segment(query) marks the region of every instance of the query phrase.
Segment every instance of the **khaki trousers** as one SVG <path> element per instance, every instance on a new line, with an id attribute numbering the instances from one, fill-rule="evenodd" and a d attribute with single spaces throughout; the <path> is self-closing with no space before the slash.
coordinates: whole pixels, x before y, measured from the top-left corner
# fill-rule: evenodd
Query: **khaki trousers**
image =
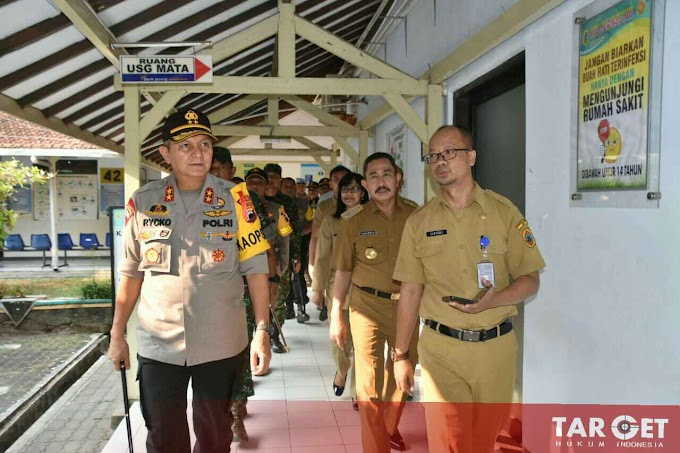
<path id="1" fill-rule="evenodd" d="M 423 389 L 429 449 L 432 453 L 454 452 L 459 453 L 493 453 L 496 438 L 508 420 L 513 394 L 517 348 L 517 342 L 514 330 L 500 337 L 484 342 L 466 342 L 440 334 L 425 326 L 422 331 L 418 346 L 423 382 Z"/>
<path id="2" fill-rule="evenodd" d="M 331 341 L 331 350 L 337 373 L 338 373 L 346 378 L 346 385 L 349 381 L 350 387 L 349 389 L 351 398 L 356 399 L 356 378 L 355 367 L 352 367 L 353 340 L 351 332 L 349 309 L 343 309 L 342 314 L 344 322 L 348 329 L 347 339 L 341 350 L 335 342 Z M 347 372 L 351 370 L 351 376 Z"/>
<path id="3" fill-rule="evenodd" d="M 390 453 L 389 436 L 397 430 L 399 422 L 404 406 L 405 394 L 396 389 L 393 370 L 393 362 L 386 356 L 385 345 L 394 346 L 396 335 L 396 301 L 389 300 L 370 295 L 353 287 L 350 308 L 350 323 L 355 352 L 355 365 L 357 382 L 356 387 L 360 410 L 363 453 Z M 417 360 L 417 328 L 414 332 L 409 348 L 410 354 L 409 359 L 414 367 Z"/>

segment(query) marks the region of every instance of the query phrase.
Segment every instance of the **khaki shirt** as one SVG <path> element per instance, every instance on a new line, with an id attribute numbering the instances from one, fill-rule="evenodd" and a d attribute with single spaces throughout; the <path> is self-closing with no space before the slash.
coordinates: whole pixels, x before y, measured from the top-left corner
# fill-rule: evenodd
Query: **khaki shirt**
<path id="1" fill-rule="evenodd" d="M 338 234 L 333 253 L 333 262 L 338 270 L 352 272 L 352 282 L 358 286 L 370 287 L 385 292 L 395 293 L 399 291 L 400 284 L 392 279 L 397 258 L 403 229 L 407 218 L 417 209 L 398 200 L 394 216 L 388 220 L 373 201 L 360 205 L 363 209 L 348 219 L 341 221 Z"/>
<path id="2" fill-rule="evenodd" d="M 481 235 L 489 238 L 488 257 L 494 264 L 496 290 L 501 290 L 508 286 L 512 280 L 544 268 L 545 264 L 527 222 L 517 208 L 507 199 L 491 191 L 482 189 L 476 185 L 473 201 L 458 214 L 449 207 L 440 194 L 415 212 L 406 223 L 394 276 L 397 281 L 424 284 L 424 292 L 420 308 L 420 317 L 434 320 L 451 327 L 472 329 L 487 328 L 497 325 L 517 312 L 515 305 L 489 309 L 477 314 L 462 313 L 441 300 L 445 296 L 456 296 L 471 299 L 478 293 L 477 265 L 483 258 L 480 242 Z"/>
<path id="3" fill-rule="evenodd" d="M 337 208 L 337 201 L 334 196 L 329 198 L 318 202 L 315 210 L 313 220 L 313 229 L 319 229 L 323 221 L 326 216 L 332 216 L 336 212 Z"/>
<path id="4" fill-rule="evenodd" d="M 235 184 L 208 174 L 195 203 L 186 210 L 173 175 L 150 183 L 136 191 L 128 202 L 124 232 L 124 254 L 119 270 L 123 275 L 143 279 L 138 310 L 138 351 L 141 356 L 174 365 L 194 365 L 236 356 L 246 348 L 248 339 L 243 298 L 243 275 L 261 273 L 268 274 L 267 259 L 262 251 L 269 247 L 264 238 L 244 184 L 239 193 L 240 197 L 237 201 L 231 191 Z M 258 253 L 239 262 L 239 247 L 244 254 L 247 249 Z M 244 239 L 238 236 L 248 229 L 252 231 Z M 247 228 L 242 218 L 250 219 Z"/>
<path id="5" fill-rule="evenodd" d="M 339 227 L 341 220 L 336 218 L 332 215 L 329 215 L 324 218 L 320 228 L 316 250 L 314 269 L 315 277 L 312 282 L 312 289 L 316 291 L 321 290 L 330 290 L 334 278 L 335 268 L 332 261 L 332 258 Z"/>

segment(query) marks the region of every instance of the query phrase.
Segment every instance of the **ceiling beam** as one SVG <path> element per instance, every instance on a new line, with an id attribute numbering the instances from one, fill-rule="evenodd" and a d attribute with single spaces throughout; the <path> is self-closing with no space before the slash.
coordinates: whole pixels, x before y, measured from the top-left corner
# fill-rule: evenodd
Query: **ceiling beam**
<path id="1" fill-rule="evenodd" d="M 499 44 L 508 39 L 564 2 L 566 0 L 519 0 L 495 20 L 487 25 L 460 45 L 428 71 L 421 75 L 419 79 L 429 79 L 432 84 L 441 84 L 453 74 Z M 388 104 L 384 103 L 372 111 L 361 120 L 360 124 L 362 129 L 369 129 L 392 114 L 394 110 Z M 410 102 L 417 97 L 406 97 L 406 102 Z"/>
<path id="2" fill-rule="evenodd" d="M 231 117 L 268 98 L 266 95 L 247 95 L 207 115 L 212 124 L 214 124 Z"/>
<path id="3" fill-rule="evenodd" d="M 174 107 L 186 93 L 186 91 L 177 91 L 175 92 L 169 92 L 163 95 L 147 114 L 141 119 L 139 127 L 139 136 L 140 144 L 149 136 L 153 130 L 165 117 L 170 111 L 174 110 Z"/>
<path id="4" fill-rule="evenodd" d="M 295 14 L 295 5 L 290 2 L 286 2 L 279 0 L 278 4 L 280 13 L 279 16 L 276 55 L 277 59 L 276 66 L 277 71 L 276 75 L 280 77 L 295 77 L 295 51 L 296 47 Z"/>
<path id="5" fill-rule="evenodd" d="M 359 129 L 350 126 L 346 127 L 324 126 L 258 126 L 236 125 L 213 125 L 212 130 L 215 135 L 222 136 L 236 136 L 243 137 L 252 135 L 265 136 L 276 136 L 291 137 L 295 136 L 320 137 L 328 136 L 349 137 L 359 135 Z"/>
<path id="6" fill-rule="evenodd" d="M 282 99 L 286 101 L 295 107 L 315 117 L 325 124 L 333 126 L 345 127 L 349 124 L 319 107 L 297 96 L 282 96 Z"/>
<path id="7" fill-rule="evenodd" d="M 334 139 L 338 145 L 356 165 L 360 165 L 359 159 L 359 155 L 352 145 L 343 137 L 333 136 Z"/>
<path id="8" fill-rule="evenodd" d="M 427 135 L 428 129 L 426 123 L 422 120 L 418 114 L 402 96 L 398 95 L 386 95 L 384 98 L 388 103 L 399 115 L 414 132 L 422 142 L 427 143 L 429 139 Z"/>
<path id="9" fill-rule="evenodd" d="M 213 58 L 213 64 L 220 62 L 269 38 L 277 33 L 279 17 L 280 15 L 276 14 L 261 21 L 222 40 L 217 43 L 214 43 L 212 47 L 198 52 L 199 55 L 211 55 Z"/>
<path id="10" fill-rule="evenodd" d="M 159 92 L 183 90 L 201 93 L 239 94 L 243 93 L 260 94 L 331 94 L 354 95 L 377 95 L 392 94 L 419 95 L 423 96 L 427 94 L 427 80 L 369 79 L 348 79 L 298 78 L 246 77 L 234 77 L 214 76 L 212 85 L 192 84 L 140 84 L 140 88 L 149 92 Z M 115 89 L 122 90 L 124 86 L 121 82 L 120 74 L 115 74 L 114 79 Z"/>
<path id="11" fill-rule="evenodd" d="M 91 42 L 103 57 L 107 59 L 116 70 L 120 71 L 120 64 L 119 59 L 120 55 L 126 55 L 129 53 L 124 49 L 112 49 L 111 44 L 119 42 L 114 34 L 103 23 L 85 0 L 53 0 L 53 4 L 70 20 L 78 31 Z M 143 93 L 143 96 L 153 105 L 160 99 L 160 95 L 153 93 Z"/>
<path id="12" fill-rule="evenodd" d="M 299 35 L 320 47 L 350 63 L 363 68 L 379 77 L 387 79 L 399 79 L 414 82 L 414 78 L 407 74 L 345 41 L 332 34 L 320 27 L 296 15 L 295 20 L 295 30 Z"/>

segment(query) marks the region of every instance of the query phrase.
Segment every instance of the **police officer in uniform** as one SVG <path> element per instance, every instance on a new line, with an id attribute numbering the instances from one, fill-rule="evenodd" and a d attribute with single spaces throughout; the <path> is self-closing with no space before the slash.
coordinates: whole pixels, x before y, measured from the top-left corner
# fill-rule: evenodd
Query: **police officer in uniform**
<path id="1" fill-rule="evenodd" d="M 243 370 L 248 361 L 247 352 L 248 337 L 242 300 L 243 292 L 242 276 L 246 275 L 251 291 L 257 327 L 251 347 L 250 366 L 255 374 L 264 374 L 270 361 L 267 264 L 264 252 L 269 246 L 263 237 L 245 185 L 236 186 L 209 174 L 214 137 L 208 118 L 199 111 L 188 109 L 170 115 L 163 126 L 160 153 L 173 170 L 171 176 L 148 184 L 136 191 L 127 203 L 124 233 L 124 254 L 119 270 L 122 274 L 116 304 L 108 355 L 116 369 L 129 366 L 129 351 L 125 336 L 127 322 L 140 296 L 137 331 L 139 368 L 140 404 L 148 432 L 146 446 L 148 452 L 189 452 L 191 448 L 186 412 L 188 381 L 192 380 L 194 429 L 196 436 L 195 452 L 228 452 L 232 438 L 230 402 L 240 387 Z"/>
<path id="2" fill-rule="evenodd" d="M 410 391 L 413 384 L 413 365 L 405 358 L 413 351 L 408 342 L 415 330 L 419 314 L 424 323 L 417 350 L 422 370 L 429 447 L 431 452 L 488 453 L 494 452 L 494 443 L 508 416 L 513 394 L 517 343 L 510 318 L 517 313 L 515 306 L 537 292 L 539 285 L 539 272 L 545 265 L 528 224 L 517 208 L 507 199 L 476 184 L 470 171 L 477 158 L 470 133 L 462 128 L 447 126 L 438 130 L 430 140 L 429 153 L 425 157 L 442 192 L 415 212 L 406 223 L 394 275 L 395 280 L 402 281 L 401 297 L 398 303 L 397 339 L 393 353 L 397 386 L 403 391 Z"/>
<path id="3" fill-rule="evenodd" d="M 396 331 L 396 304 L 399 297 L 399 284 L 392 279 L 403 228 L 407 218 L 417 208 L 403 202 L 398 196 L 399 177 L 396 172 L 396 165 L 391 155 L 380 152 L 369 156 L 364 163 L 365 180 L 361 183 L 371 196 L 371 201 L 364 205 L 358 205 L 343 214 L 332 258 L 336 269 L 334 285 L 330 332 L 331 339 L 342 349 L 346 341 L 347 329 L 342 314 L 342 306 L 351 286 L 350 301 L 350 324 L 355 352 L 356 388 L 360 411 L 363 452 L 368 453 L 390 452 L 390 448 L 402 451 L 406 448 L 398 429 L 399 419 L 403 410 L 405 394 L 395 388 L 392 371 L 392 360 L 385 357 L 384 345 L 394 346 Z M 415 347 L 410 357 L 414 365 L 416 360 Z"/>

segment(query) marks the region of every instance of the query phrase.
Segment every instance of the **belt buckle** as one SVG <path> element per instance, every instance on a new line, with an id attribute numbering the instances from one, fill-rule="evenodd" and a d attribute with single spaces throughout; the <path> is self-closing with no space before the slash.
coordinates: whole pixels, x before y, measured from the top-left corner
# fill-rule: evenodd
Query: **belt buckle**
<path id="1" fill-rule="evenodd" d="M 390 296 L 390 300 L 399 300 L 400 298 L 400 293 L 391 293 Z"/>
<path id="2" fill-rule="evenodd" d="M 473 342 L 478 342 L 482 341 L 482 332 L 474 330 L 460 330 L 459 332 L 458 339 L 462 341 Z"/>

